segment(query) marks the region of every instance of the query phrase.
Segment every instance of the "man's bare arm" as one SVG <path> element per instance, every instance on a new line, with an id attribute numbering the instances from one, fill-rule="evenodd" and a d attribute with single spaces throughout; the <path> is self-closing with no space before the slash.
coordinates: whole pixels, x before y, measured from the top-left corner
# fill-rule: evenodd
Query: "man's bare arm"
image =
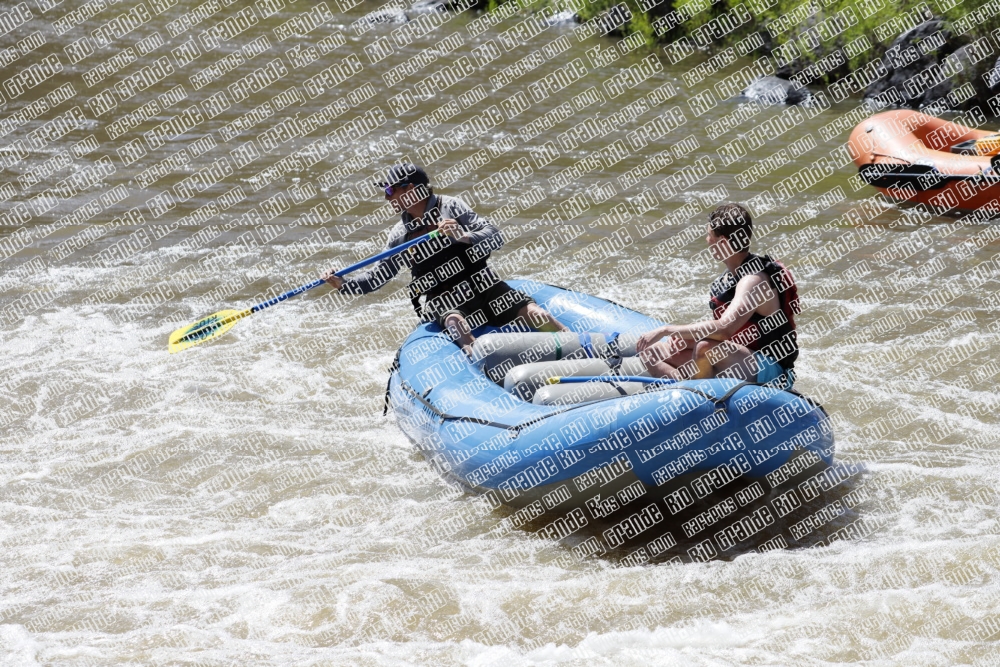
<path id="1" fill-rule="evenodd" d="M 636 349 L 640 351 L 667 335 L 688 344 L 704 340 L 726 341 L 733 336 L 768 299 L 776 296 L 767 279 L 758 275 L 742 278 L 737 285 L 733 301 L 718 320 L 711 319 L 685 325 L 668 325 L 642 335 Z M 677 345 L 678 349 L 684 349 L 685 345 Z"/>

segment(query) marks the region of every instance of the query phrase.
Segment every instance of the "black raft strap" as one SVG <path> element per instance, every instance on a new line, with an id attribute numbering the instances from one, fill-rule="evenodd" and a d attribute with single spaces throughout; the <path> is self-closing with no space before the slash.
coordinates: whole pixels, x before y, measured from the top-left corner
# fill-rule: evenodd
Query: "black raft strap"
<path id="1" fill-rule="evenodd" d="M 392 375 L 399 370 L 400 366 L 399 364 L 401 351 L 401 347 L 396 353 L 392 364 L 388 370 L 389 374 L 384 397 L 384 402 L 383 417 L 387 416 L 387 414 L 390 402 L 390 392 Z"/>
<path id="2" fill-rule="evenodd" d="M 714 403 L 716 407 L 716 411 L 726 411 L 726 402 L 742 389 L 749 386 L 754 386 L 765 387 L 788 393 L 804 400 L 813 408 L 817 408 L 826 413 L 825 409 L 817 402 L 810 398 L 805 396 L 790 388 L 781 389 L 768 383 L 761 383 L 750 381 L 743 381 L 733 387 L 721 397 L 714 397 L 692 388 L 670 385 L 669 388 L 688 391 L 699 395 Z"/>
<path id="3" fill-rule="evenodd" d="M 465 421 L 508 430 L 517 428 L 514 426 L 498 423 L 483 419 L 473 417 L 449 415 L 443 412 L 426 399 L 426 395 L 430 393 L 429 389 L 423 396 L 419 393 L 404 380 L 400 379 L 400 384 L 403 389 L 439 418 L 443 421 Z"/>
<path id="4" fill-rule="evenodd" d="M 594 403 L 617 399 L 628 394 L 616 383 L 612 383 L 619 395 L 579 404 L 567 406 L 548 414 L 542 415 L 515 425 L 504 424 L 474 417 L 450 415 L 441 411 L 400 377 L 400 384 L 403 389 L 430 411 L 443 421 L 464 421 L 508 430 L 515 439 L 522 430 L 552 416 L 586 407 Z M 725 402 L 738 391 L 747 386 L 752 386 L 758 384 L 753 382 L 741 382 L 721 397 L 716 397 L 693 388 L 670 385 L 669 388 L 687 391 L 698 395 L 715 404 L 717 412 L 726 409 Z M 388 405 L 388 393 L 385 404 Z"/>
<path id="5" fill-rule="evenodd" d="M 473 417 L 449 415 L 441 411 L 423 396 L 415 390 L 404 380 L 400 379 L 401 387 L 434 414 L 443 421 L 465 421 L 507 430 L 513 439 L 517 438 L 521 431 L 550 417 L 590 406 L 596 403 L 611 400 L 617 400 L 621 396 L 615 396 L 579 404 L 566 406 L 551 413 L 545 414 L 515 425 L 502 424 L 483 419 Z M 686 391 L 699 395 L 715 405 L 715 412 L 726 410 L 726 402 L 742 389 L 749 386 L 766 386 L 756 382 L 748 381 L 742 381 L 733 387 L 719 398 L 693 388 L 674 385 L 665 386 L 664 389 L 673 389 Z M 794 391 L 784 390 L 803 399 L 822 410 L 822 406 Z M 626 395 L 623 388 L 613 383 L 619 394 Z M 398 369 L 398 353 L 394 366 L 394 370 Z M 388 387 L 387 385 L 386 402 L 386 411 L 388 407 Z"/>
<path id="6" fill-rule="evenodd" d="M 759 383 L 747 381 L 743 381 L 733 387 L 722 396 L 714 400 L 715 403 L 723 409 L 725 409 L 725 403 L 740 390 L 748 386 L 755 386 Z"/>
<path id="7" fill-rule="evenodd" d="M 613 375 L 620 375 L 620 369 L 623 359 L 619 356 L 615 356 L 613 357 L 605 358 L 604 360 Z"/>
<path id="8" fill-rule="evenodd" d="M 757 382 L 743 381 L 733 387 L 722 396 L 716 397 L 693 388 L 674 385 L 667 385 L 664 389 L 674 389 L 686 391 L 700 396 L 711 402 L 715 405 L 715 412 L 727 410 L 726 402 L 740 390 L 748 386 L 759 386 Z"/>

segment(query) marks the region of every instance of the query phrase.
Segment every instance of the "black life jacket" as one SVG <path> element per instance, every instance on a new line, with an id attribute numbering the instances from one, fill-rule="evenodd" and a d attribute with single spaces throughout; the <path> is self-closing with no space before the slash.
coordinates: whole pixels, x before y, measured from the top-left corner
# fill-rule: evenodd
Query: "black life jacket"
<path id="1" fill-rule="evenodd" d="M 445 235 L 412 247 L 405 252 L 405 260 L 411 271 L 411 281 L 408 287 L 412 303 L 419 316 L 423 310 L 419 302 L 420 296 L 425 296 L 428 300 L 450 291 L 464 282 L 472 289 L 462 288 L 459 293 L 477 295 L 496 283 L 498 279 L 487 266 L 488 253 L 480 258 L 475 252 L 475 259 L 470 258 L 470 245 L 454 241 Z M 408 241 L 435 230 L 441 218 L 439 207 L 436 205 L 426 211 L 422 217 L 424 225 L 408 232 L 404 240 Z"/>
<path id="2" fill-rule="evenodd" d="M 753 313 L 747 323 L 732 336 L 731 340 L 752 350 L 766 353 L 785 369 L 792 369 L 798 354 L 797 336 L 795 329 L 794 315 L 801 313 L 796 286 L 791 274 L 782 263 L 766 255 L 761 256 L 750 253 L 736 271 L 736 276 L 728 271 L 714 281 L 711 287 L 710 306 L 714 319 L 719 319 L 734 299 L 738 279 L 758 273 L 765 273 L 779 298 L 780 310 L 768 317 Z"/>

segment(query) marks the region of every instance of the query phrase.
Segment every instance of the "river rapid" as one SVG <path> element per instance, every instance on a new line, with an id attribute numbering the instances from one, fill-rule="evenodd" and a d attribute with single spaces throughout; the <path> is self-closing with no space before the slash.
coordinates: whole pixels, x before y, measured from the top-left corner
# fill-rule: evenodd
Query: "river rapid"
<path id="1" fill-rule="evenodd" d="M 41 3 L 6 17 L 0 47 L 9 49 L 3 114 L 0 257 L 0 663 L 15 665 L 447 665 L 996 664 L 1000 578 L 998 401 L 997 226 L 886 206 L 858 181 L 844 145 L 852 127 L 870 114 L 857 97 L 805 107 L 763 107 L 703 93 L 754 63 L 737 53 L 717 72 L 700 53 L 673 64 L 664 52 L 587 33 L 577 24 L 523 12 L 490 21 L 470 12 L 448 15 L 408 8 L 364 22 L 376 5 L 182 2 L 115 4 L 91 16 L 73 3 Z M 393 221 L 371 177 L 403 157 L 425 165 L 438 192 L 462 196 L 500 225 L 508 240 L 491 261 L 500 274 L 573 287 L 677 324 L 707 317 L 707 288 L 722 268 L 705 253 L 704 222 L 717 201 L 747 202 L 756 217 L 756 248 L 785 260 L 800 284 L 798 390 L 821 401 L 835 423 L 836 459 L 851 470 L 817 529 L 794 548 L 728 553 L 701 563 L 682 550 L 648 564 L 580 552 L 502 522 L 509 514 L 448 486 L 382 410 L 388 366 L 416 320 L 400 277 L 380 292 L 358 299 L 336 298 L 324 286 L 245 320 L 220 339 L 174 355 L 166 353 L 169 332 L 216 310 L 249 306 L 379 250 Z"/>

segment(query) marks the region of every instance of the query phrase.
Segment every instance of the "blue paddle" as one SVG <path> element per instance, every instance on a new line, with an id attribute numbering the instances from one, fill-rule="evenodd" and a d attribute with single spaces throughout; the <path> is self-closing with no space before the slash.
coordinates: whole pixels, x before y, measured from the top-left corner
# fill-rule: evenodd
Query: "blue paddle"
<path id="1" fill-rule="evenodd" d="M 655 378 L 640 376 L 610 376 L 602 375 L 600 376 L 570 376 L 550 377 L 547 381 L 548 384 L 566 384 L 596 382 L 637 382 L 647 384 L 658 384 L 662 385 L 673 384 L 676 380 L 665 378 Z"/>
<path id="2" fill-rule="evenodd" d="M 226 310 L 215 313 L 194 323 L 175 330 L 170 336 L 168 344 L 169 353 L 174 353 L 220 336 L 225 333 L 241 319 L 324 284 L 324 280 L 320 279 L 296 288 L 245 310 Z M 440 232 L 436 230 L 427 234 L 369 257 L 335 273 L 339 277 L 370 265 L 381 260 L 398 254 L 413 246 L 439 236 Z"/>

